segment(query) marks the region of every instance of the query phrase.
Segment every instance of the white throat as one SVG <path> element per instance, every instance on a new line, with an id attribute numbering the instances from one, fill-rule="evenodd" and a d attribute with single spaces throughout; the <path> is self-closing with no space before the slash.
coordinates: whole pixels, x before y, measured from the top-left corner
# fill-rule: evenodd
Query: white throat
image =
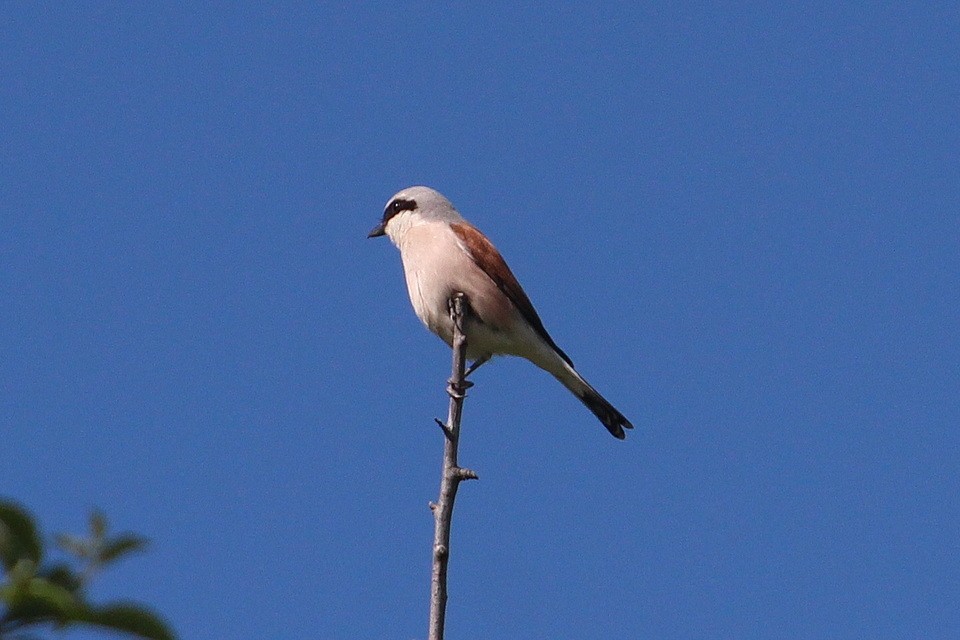
<path id="1" fill-rule="evenodd" d="M 393 217 L 386 226 L 385 231 L 387 236 L 396 247 L 402 251 L 404 247 L 404 240 L 408 235 L 408 231 L 414 227 L 426 224 L 432 221 L 415 211 L 404 212 Z"/>

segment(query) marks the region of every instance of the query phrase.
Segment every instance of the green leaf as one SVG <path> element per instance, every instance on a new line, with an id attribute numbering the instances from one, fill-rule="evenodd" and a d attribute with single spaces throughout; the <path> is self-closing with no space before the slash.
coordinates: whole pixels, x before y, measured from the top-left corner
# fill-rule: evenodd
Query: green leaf
<path id="1" fill-rule="evenodd" d="M 2 618 L 8 621 L 15 621 L 21 624 L 32 624 L 44 622 L 53 622 L 61 626 L 75 620 L 83 607 L 81 603 L 70 591 L 43 578 L 35 577 L 17 585 L 12 585 L 5 598 L 9 608 Z"/>
<path id="2" fill-rule="evenodd" d="M 45 567 L 39 572 L 38 576 L 46 579 L 50 582 L 60 586 L 72 593 L 77 593 L 82 586 L 83 582 L 80 576 L 76 574 L 70 566 L 64 563 L 57 563 Z"/>
<path id="3" fill-rule="evenodd" d="M 152 640 L 175 640 L 176 636 L 164 621 L 160 617 L 146 609 L 132 604 L 114 604 L 101 607 L 89 608 L 84 612 L 84 622 L 124 632 Z"/>
<path id="4" fill-rule="evenodd" d="M 7 582 L 0 584 L 0 601 L 11 607 L 27 593 L 30 581 L 34 578 L 36 568 L 33 562 L 27 558 L 21 558 L 9 571 L 7 575 Z"/>
<path id="5" fill-rule="evenodd" d="M 26 599 L 42 603 L 61 620 L 67 621 L 76 616 L 81 606 L 77 598 L 68 590 L 43 578 L 34 578 L 30 581 L 27 591 Z"/>
<path id="6" fill-rule="evenodd" d="M 144 549 L 148 543 L 147 539 L 141 536 L 134 534 L 123 534 L 110 539 L 101 550 L 98 560 L 104 564 L 111 562 L 125 555 Z"/>
<path id="7" fill-rule="evenodd" d="M 36 571 L 36 566 L 34 562 L 28 558 L 22 558 L 8 571 L 9 583 L 18 593 L 26 590 L 30 581 L 35 577 Z"/>
<path id="8" fill-rule="evenodd" d="M 49 606 L 42 601 L 28 599 L 8 607 L 3 616 L 3 622 L 8 626 L 17 628 L 29 625 L 37 625 L 47 623 L 58 623 L 56 612 L 51 610 Z"/>
<path id="9" fill-rule="evenodd" d="M 39 565 L 42 559 L 42 542 L 38 534 L 35 523 L 27 511 L 12 501 L 0 500 L 0 557 L 6 570 L 10 570 L 21 558 L 30 559 L 35 565 Z"/>

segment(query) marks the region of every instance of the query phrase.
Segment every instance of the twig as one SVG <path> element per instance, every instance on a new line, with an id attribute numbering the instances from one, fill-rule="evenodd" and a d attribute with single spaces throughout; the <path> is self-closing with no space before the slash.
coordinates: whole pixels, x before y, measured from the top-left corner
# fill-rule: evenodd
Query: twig
<path id="1" fill-rule="evenodd" d="M 452 342 L 452 376 L 448 382 L 447 391 L 450 397 L 448 417 L 446 424 L 437 420 L 443 431 L 445 438 L 444 454 L 439 499 L 430 505 L 435 519 L 429 627 L 429 640 L 442 640 L 444 636 L 445 613 L 447 598 L 447 572 L 450 550 L 450 535 L 454 502 L 460 482 L 467 479 L 476 479 L 477 475 L 471 470 L 459 467 L 457 460 L 461 418 L 466 389 L 471 385 L 465 380 L 466 354 L 466 338 L 463 331 L 463 321 L 469 310 L 462 293 L 457 293 L 450 299 L 450 313 L 454 328 Z"/>

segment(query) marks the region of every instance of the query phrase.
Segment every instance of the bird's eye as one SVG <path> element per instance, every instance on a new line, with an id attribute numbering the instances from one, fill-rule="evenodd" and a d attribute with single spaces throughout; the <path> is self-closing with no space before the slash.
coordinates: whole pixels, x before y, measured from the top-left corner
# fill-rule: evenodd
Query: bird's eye
<path id="1" fill-rule="evenodd" d="M 397 199 L 390 204 L 390 208 L 393 213 L 398 213 L 402 211 L 410 210 L 411 211 L 417 209 L 417 204 L 415 200 Z"/>
<path id="2" fill-rule="evenodd" d="M 412 211 L 417 209 L 417 204 L 415 200 L 397 199 L 390 202 L 387 206 L 384 212 L 384 222 L 403 211 Z"/>

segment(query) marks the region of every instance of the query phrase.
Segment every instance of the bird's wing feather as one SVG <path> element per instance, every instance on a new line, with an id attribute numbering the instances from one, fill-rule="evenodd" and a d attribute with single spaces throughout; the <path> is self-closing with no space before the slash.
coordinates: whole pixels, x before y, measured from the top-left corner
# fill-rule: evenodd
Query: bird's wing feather
<path id="1" fill-rule="evenodd" d="M 563 360 L 573 367 L 572 361 L 556 344 L 548 333 L 530 300 L 498 251 L 482 233 L 469 223 L 451 223 L 453 231 L 474 262 L 487 275 L 515 306 L 521 315 L 544 341 L 560 355 Z"/>

